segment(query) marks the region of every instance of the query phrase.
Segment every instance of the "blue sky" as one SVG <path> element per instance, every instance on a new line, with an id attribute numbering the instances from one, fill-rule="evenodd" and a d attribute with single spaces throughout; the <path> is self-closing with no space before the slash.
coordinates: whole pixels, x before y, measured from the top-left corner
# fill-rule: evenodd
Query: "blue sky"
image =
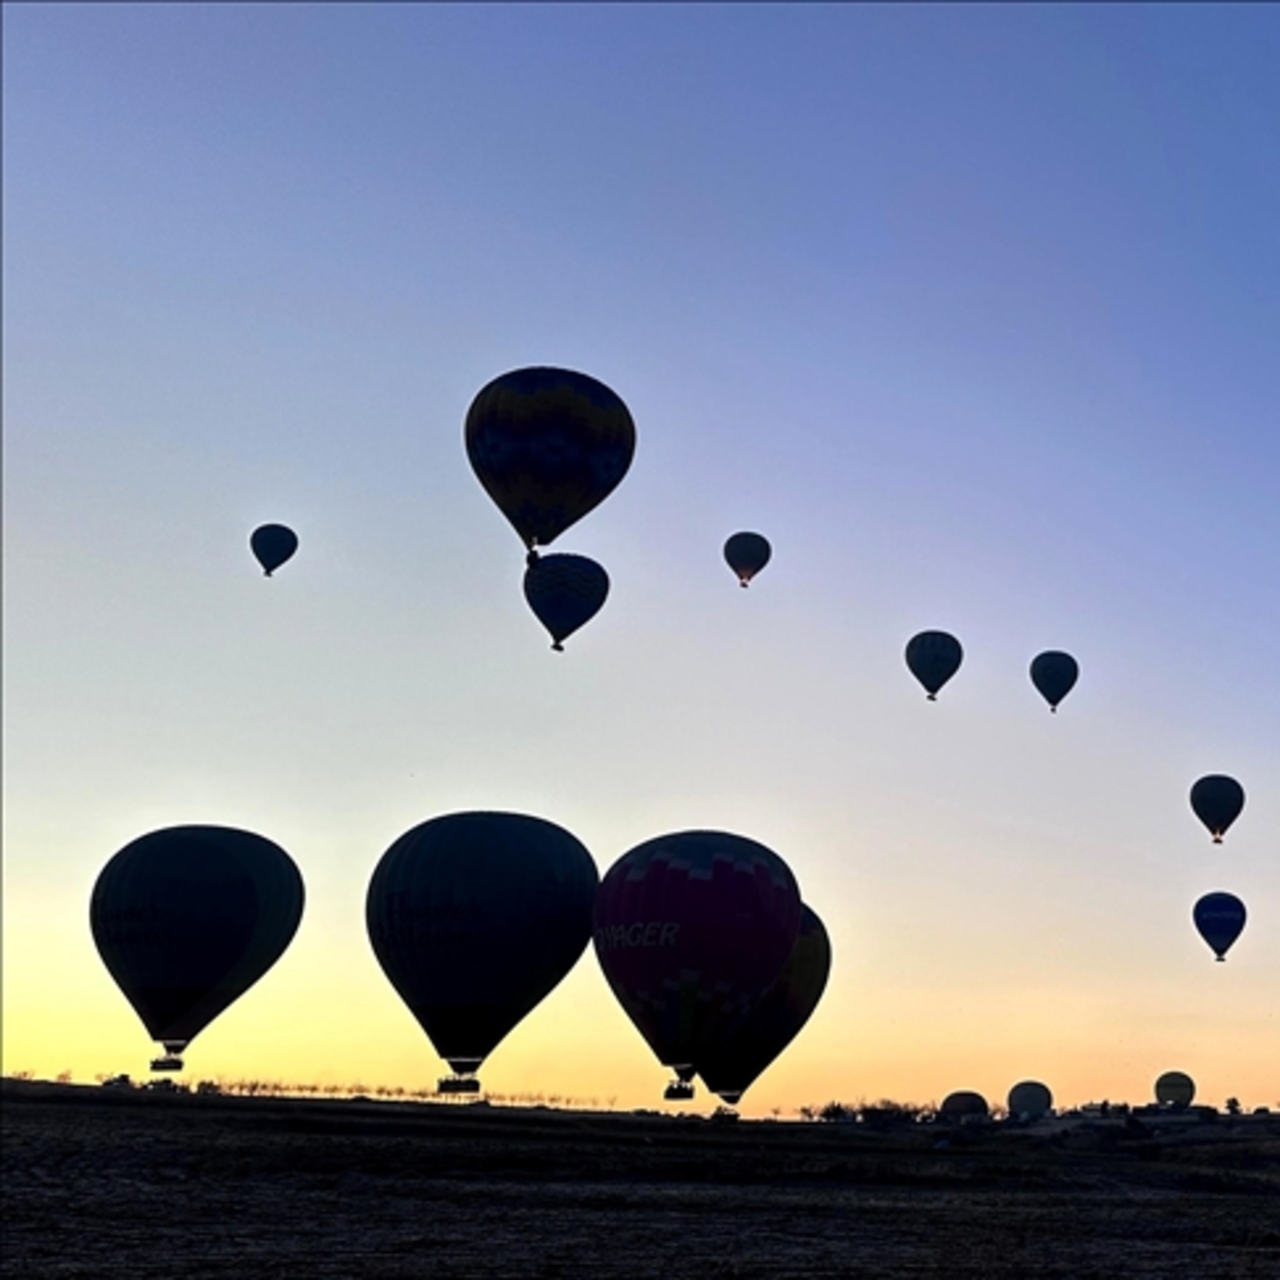
<path id="1" fill-rule="evenodd" d="M 837 948 L 832 988 L 809 1031 L 757 1087 L 761 1107 L 877 1093 L 919 1099 L 1039 1074 L 1065 1095 L 1138 1097 L 1165 1068 L 1189 1069 L 1211 1092 L 1276 1089 L 1280 895 L 1274 832 L 1280 827 L 1280 310 L 1280 14 L 1270 6 L 664 6 L 20 5 L 4 10 L 6 1068 L 128 1069 L 141 1033 L 91 950 L 86 900 L 99 866 L 133 835 L 173 821 L 227 821 L 279 840 L 301 865 L 310 896 L 299 938 L 275 971 L 204 1036 L 206 1070 L 291 1074 L 304 1070 L 430 1078 L 436 1061 L 376 969 L 362 931 L 363 890 L 374 862 L 403 828 L 471 806 L 523 808 L 573 829 L 605 868 L 628 847 L 664 830 L 717 825 L 762 839 L 788 858 Z M 603 613 L 555 656 L 519 596 L 520 546 L 467 470 L 460 425 L 474 391 L 503 370 L 537 362 L 584 369 L 622 394 L 639 426 L 635 466 L 615 495 L 556 544 L 606 563 L 614 589 Z M 587 958 L 493 1060 L 494 1082 L 648 1100 L 659 1072 Z M 905 639 L 924 626 L 955 630 L 968 658 L 938 706 L 926 706 L 900 663 Z M 1193 898 L 1218 887 L 1246 898 L 1252 921 L 1228 965 L 1215 966 L 1187 923 Z M 1213 850 L 1185 806 L 1192 780 L 1218 770 L 1240 777 L 1250 802 L 1223 850 Z M 1025 679 L 1041 648 L 1076 652 L 1082 683 L 1051 719 Z M 718 549 L 740 527 L 767 533 L 776 555 L 750 592 L 737 591 Z M 265 519 L 293 524 L 303 548 L 271 583 L 255 575 L 246 535 Z"/>

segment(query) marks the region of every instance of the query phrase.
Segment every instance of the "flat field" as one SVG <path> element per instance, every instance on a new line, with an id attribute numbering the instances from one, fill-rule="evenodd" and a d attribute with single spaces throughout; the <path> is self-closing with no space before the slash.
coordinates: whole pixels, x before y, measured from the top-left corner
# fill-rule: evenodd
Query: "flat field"
<path id="1" fill-rule="evenodd" d="M 945 1133 L 935 1125 L 869 1132 L 863 1125 L 746 1121 L 457 1105 L 171 1095 L 5 1080 L 3 1091 L 3 1269 L 6 1277 L 491 1277 L 986 1277 L 1180 1277 L 1273 1280 L 1280 1276 L 1280 1116 L 1018 1130 L 993 1126 Z"/>

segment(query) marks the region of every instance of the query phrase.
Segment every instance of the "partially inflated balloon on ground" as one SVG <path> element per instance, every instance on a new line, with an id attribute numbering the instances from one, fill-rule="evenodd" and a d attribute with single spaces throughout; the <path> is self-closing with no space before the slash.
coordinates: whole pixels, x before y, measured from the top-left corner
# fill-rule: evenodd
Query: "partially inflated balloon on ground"
<path id="1" fill-rule="evenodd" d="M 1178 1108 L 1190 1107 L 1195 1095 L 1195 1086 L 1191 1077 L 1182 1071 L 1170 1071 L 1162 1074 L 1155 1082 L 1154 1089 L 1156 1101 L 1162 1105 Z"/>
<path id="2" fill-rule="evenodd" d="M 1052 1106 L 1052 1094 L 1046 1085 L 1036 1081 L 1024 1081 L 1012 1086 L 1007 1098 L 1007 1109 L 1010 1116 L 1015 1119 L 1032 1120 L 1041 1118 L 1048 1114 Z"/>
<path id="3" fill-rule="evenodd" d="M 1227 952 L 1240 935 L 1246 922 L 1247 915 L 1245 906 L 1239 898 L 1229 893 L 1215 892 L 1201 897 L 1196 903 L 1193 910 L 1193 920 L 1196 928 L 1202 938 L 1214 952 L 1217 961 L 1223 961 Z"/>
<path id="4" fill-rule="evenodd" d="M 1058 651 L 1046 651 L 1036 656 L 1031 663 L 1030 673 L 1033 684 L 1049 704 L 1050 710 L 1056 712 L 1058 705 L 1076 683 L 1079 673 L 1078 663 L 1070 654 Z"/>
<path id="5" fill-rule="evenodd" d="M 932 630 L 919 633 L 908 642 L 904 657 L 909 669 L 925 689 L 929 700 L 935 700 L 938 692 L 955 674 L 962 662 L 963 652 L 959 641 L 949 633 Z"/>
<path id="6" fill-rule="evenodd" d="M 280 524 L 264 524 L 253 531 L 250 540 L 251 550 L 268 577 L 295 554 L 299 544 L 297 536 L 292 529 Z"/>
<path id="7" fill-rule="evenodd" d="M 378 863 L 368 889 L 366 912 L 370 942 L 386 975 L 440 1054 L 458 1072 L 473 1073 L 496 1046 L 567 974 L 588 944 L 598 873 L 587 849 L 565 829 L 537 817 L 502 812 L 468 812 L 442 816 L 418 825 L 397 839 Z"/>
<path id="8" fill-rule="evenodd" d="M 489 382 L 476 396 L 466 416 L 465 445 L 476 477 L 529 549 L 550 544 L 563 531 L 594 508 L 619 484 L 631 464 L 635 445 L 635 427 L 627 407 L 613 390 L 588 375 L 560 368 L 534 367 L 513 370 Z"/>
<path id="9" fill-rule="evenodd" d="M 798 888 L 790 870 L 778 855 L 752 839 L 717 831 L 686 831 L 649 840 L 622 856 L 606 873 L 597 896 L 593 935 L 597 956 L 612 990 L 659 1060 L 687 1078 L 741 1022 L 781 972 L 796 943 L 802 912 Z"/>
<path id="10" fill-rule="evenodd" d="M 130 842 L 107 863 L 95 883 L 90 904 L 91 929 L 101 957 L 152 1037 L 175 1055 L 226 1008 L 264 975 L 286 949 L 299 924 L 305 895 L 300 872 L 287 854 L 271 841 L 247 831 L 215 826 L 184 826 L 158 830 Z"/>
<path id="11" fill-rule="evenodd" d="M 1190 802 L 1193 810 L 1209 831 L 1215 843 L 1221 843 L 1225 833 L 1242 811 L 1245 801 L 1245 793 L 1240 783 L 1233 778 L 1223 775 L 1208 775 L 1199 779 L 1193 786 L 1190 793 Z"/>
<path id="12" fill-rule="evenodd" d="M 738 577 L 740 586 L 747 587 L 752 578 L 764 568 L 771 558 L 771 547 L 767 539 L 758 533 L 748 532 L 734 533 L 726 542 L 723 551 L 726 562 Z"/>
<path id="13" fill-rule="evenodd" d="M 819 917 L 808 907 L 803 905 L 800 932 L 781 973 L 740 1023 L 695 1064 L 707 1087 L 732 1105 L 793 1040 L 811 1016 L 825 989 L 831 966 L 831 948 L 827 933 Z"/>
<path id="14" fill-rule="evenodd" d="M 580 555 L 552 553 L 548 555 L 531 557 L 524 576 L 524 594 L 530 607 L 552 637 L 552 649 L 563 650 L 563 642 L 599 612 L 608 596 L 609 582 L 607 572 L 597 562 Z"/>

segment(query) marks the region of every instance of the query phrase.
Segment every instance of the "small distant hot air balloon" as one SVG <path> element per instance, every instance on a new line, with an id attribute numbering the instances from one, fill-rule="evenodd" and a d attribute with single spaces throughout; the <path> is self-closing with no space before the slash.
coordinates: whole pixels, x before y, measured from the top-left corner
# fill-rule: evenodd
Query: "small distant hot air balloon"
<path id="1" fill-rule="evenodd" d="M 747 1089 L 796 1037 L 815 1009 L 825 988 L 831 967 L 831 944 L 820 918 L 807 906 L 803 905 L 800 932 L 781 973 L 738 1025 L 695 1064 L 707 1088 L 731 1105 L 736 1104 Z"/>
<path id="2" fill-rule="evenodd" d="M 1036 656 L 1031 663 L 1030 674 L 1033 684 L 1046 700 L 1052 712 L 1056 712 L 1058 705 L 1076 683 L 1079 673 L 1078 663 L 1070 654 L 1058 651 L 1045 651 Z"/>
<path id="3" fill-rule="evenodd" d="M 738 575 L 740 587 L 747 587 L 752 578 L 764 568 L 771 558 L 771 546 L 767 539 L 758 533 L 748 532 L 734 533 L 726 542 L 723 551 L 724 557 L 729 567 Z"/>
<path id="4" fill-rule="evenodd" d="M 304 897 L 303 881 L 295 864 L 279 846 L 251 832 L 216 826 L 186 826 L 163 829 L 137 838 L 114 855 L 97 878 L 91 898 L 90 920 L 93 936 L 104 963 L 140 1017 L 152 1039 L 163 1043 L 167 1056 L 152 1063 L 155 1070 L 182 1068 L 178 1056 L 195 1036 L 268 971 L 288 946 L 301 919 Z"/>
<path id="5" fill-rule="evenodd" d="M 567 974 L 588 944 L 598 873 L 588 850 L 571 833 L 546 820 L 526 815 L 497 812 L 465 812 L 436 817 L 409 830 L 393 843 L 376 866 L 367 894 L 366 913 L 370 941 L 383 970 L 440 1055 L 461 1078 L 441 1082 L 444 1091 L 473 1092 L 480 1088 L 473 1075 L 498 1044 Z"/>
<path id="6" fill-rule="evenodd" d="M 558 368 L 530 367 L 505 373 L 484 386 L 470 405 L 465 424 L 465 445 L 476 477 L 529 549 L 550 544 L 563 531 L 599 504 L 620 482 L 631 464 L 637 434 L 627 407 L 612 389 L 588 375 Z"/>
<path id="7" fill-rule="evenodd" d="M 1034 1120 L 1042 1118 L 1049 1113 L 1052 1107 L 1052 1095 L 1048 1087 L 1038 1081 L 1024 1081 L 1012 1086 L 1007 1098 L 1007 1109 L 1010 1116 L 1015 1119 Z"/>
<path id="8" fill-rule="evenodd" d="M 1225 833 L 1242 811 L 1245 801 L 1245 793 L 1240 783 L 1233 778 L 1222 775 L 1208 775 L 1199 779 L 1193 786 L 1190 793 L 1190 802 L 1193 810 L 1212 835 L 1214 843 L 1221 843 Z"/>
<path id="9" fill-rule="evenodd" d="M 265 576 L 270 577 L 273 572 L 293 556 L 299 545 L 297 535 L 287 526 L 272 523 L 260 526 L 253 531 L 250 540 L 251 550 L 263 569 Z"/>
<path id="10" fill-rule="evenodd" d="M 660 1062 L 676 1070 L 678 1097 L 691 1096 L 687 1085 L 698 1066 L 743 1019 L 778 976 L 795 946 L 803 912 L 795 879 L 783 859 L 755 840 L 719 831 L 688 831 L 653 838 L 623 855 L 605 874 L 595 903 L 593 934 L 597 957 L 610 987 Z"/>
<path id="11" fill-rule="evenodd" d="M 1159 1104 L 1178 1109 L 1189 1107 L 1195 1097 L 1195 1086 L 1191 1077 L 1180 1071 L 1170 1071 L 1162 1074 L 1156 1081 L 1154 1087 L 1155 1098 Z"/>
<path id="12" fill-rule="evenodd" d="M 979 1093 L 971 1091 L 956 1091 L 944 1098 L 938 1113 L 939 1119 L 962 1122 L 984 1119 L 989 1115 L 989 1107 L 984 1097 Z"/>
<path id="13" fill-rule="evenodd" d="M 1198 932 L 1213 951 L 1218 961 L 1223 961 L 1227 952 L 1240 935 L 1246 922 L 1247 914 L 1243 902 L 1234 895 L 1223 892 L 1214 892 L 1201 897 L 1196 903 L 1193 910 L 1193 921 Z"/>
<path id="14" fill-rule="evenodd" d="M 951 634 L 940 631 L 930 630 L 916 634 L 907 644 L 905 654 L 907 665 L 912 673 L 926 690 L 928 700 L 936 700 L 937 693 L 953 676 L 961 664 L 963 652 L 959 641 Z"/>
<path id="15" fill-rule="evenodd" d="M 524 576 L 524 593 L 530 607 L 552 637 L 554 650 L 561 652 L 564 640 L 596 615 L 603 606 L 609 592 L 609 578 L 603 567 L 589 558 L 571 554 L 555 553 L 543 556 L 532 555 Z"/>

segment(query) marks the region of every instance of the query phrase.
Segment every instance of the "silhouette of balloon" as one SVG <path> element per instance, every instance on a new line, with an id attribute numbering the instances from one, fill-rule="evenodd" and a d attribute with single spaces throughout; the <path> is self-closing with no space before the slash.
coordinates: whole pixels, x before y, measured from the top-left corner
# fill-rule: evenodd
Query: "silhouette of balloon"
<path id="1" fill-rule="evenodd" d="M 1023 1081 L 1012 1087 L 1007 1098 L 1007 1111 L 1012 1118 L 1031 1120 L 1039 1119 L 1048 1114 L 1052 1106 L 1052 1093 L 1044 1084 L 1034 1081 Z"/>
<path id="2" fill-rule="evenodd" d="M 1154 1091 L 1157 1102 L 1163 1105 L 1181 1109 L 1189 1106 L 1195 1097 L 1195 1086 L 1191 1076 L 1179 1071 L 1170 1071 L 1162 1074 L 1155 1082 Z"/>
<path id="3" fill-rule="evenodd" d="M 609 578 L 603 567 L 589 558 L 571 554 L 554 553 L 544 556 L 531 556 L 524 578 L 524 593 L 529 606 L 553 638 L 553 650 L 562 651 L 563 641 L 598 613 L 606 600 L 609 588 Z"/>
<path id="4" fill-rule="evenodd" d="M 1214 952 L 1218 961 L 1223 961 L 1227 952 L 1241 934 L 1247 918 L 1246 908 L 1240 899 L 1231 894 L 1223 892 L 1214 892 L 1203 896 L 1196 903 L 1193 910 L 1193 920 L 1199 934 Z"/>
<path id="5" fill-rule="evenodd" d="M 1190 802 L 1193 810 L 1212 835 L 1214 843 L 1221 843 L 1225 833 L 1242 811 L 1245 801 L 1245 794 L 1241 785 L 1232 777 L 1221 775 L 1208 775 L 1199 779 L 1193 786 L 1190 793 Z"/>
<path id="6" fill-rule="evenodd" d="M 253 531 L 250 540 L 251 550 L 263 569 L 265 576 L 270 577 L 273 572 L 293 556 L 298 547 L 298 538 L 292 529 L 280 524 L 264 524 Z"/>
<path id="7" fill-rule="evenodd" d="M 915 635 L 907 644 L 905 655 L 908 668 L 925 689 L 929 700 L 936 700 L 936 694 L 950 680 L 961 664 L 963 653 L 960 643 L 955 637 L 946 632 L 929 630 Z"/>
<path id="8" fill-rule="evenodd" d="M 749 1011 L 780 973 L 794 947 L 803 912 L 794 876 L 780 857 L 752 839 L 717 831 L 687 831 L 650 839 L 622 856 L 604 875 L 596 901 L 593 935 L 597 956 L 610 987 L 661 1063 L 671 1066 L 686 1080 Z"/>
<path id="9" fill-rule="evenodd" d="M 550 544 L 557 536 L 600 503 L 620 482 L 631 464 L 635 443 L 635 426 L 626 405 L 609 387 L 585 374 L 556 368 L 532 367 L 505 373 L 484 386 L 470 405 L 465 424 L 465 447 L 477 478 L 529 549 Z"/>
<path id="10" fill-rule="evenodd" d="M 697 1069 L 707 1087 L 731 1105 L 736 1104 L 747 1089 L 795 1038 L 815 1009 L 827 984 L 831 963 L 831 949 L 828 935 L 819 917 L 804 904 L 799 934 L 780 974 L 739 1024 L 697 1062 Z"/>
<path id="11" fill-rule="evenodd" d="M 1076 683 L 1079 673 L 1078 663 L 1070 654 L 1058 651 L 1046 651 L 1036 656 L 1031 663 L 1030 672 L 1032 682 L 1048 703 L 1051 711 L 1056 712 L 1058 705 Z"/>
<path id="12" fill-rule="evenodd" d="M 462 812 L 430 819 L 401 835 L 384 854 L 371 877 L 365 906 L 371 945 L 385 973 L 438 1052 L 458 1073 L 473 1073 L 500 1042 L 567 974 L 588 944 L 598 872 L 586 848 L 565 829 L 537 817 L 503 812 Z"/>
<path id="13" fill-rule="evenodd" d="M 986 1118 L 989 1114 L 989 1108 L 985 1099 L 981 1094 L 971 1091 L 959 1091 L 949 1094 L 943 1101 L 938 1113 L 941 1119 L 961 1121 L 972 1118 Z"/>
<path id="14" fill-rule="evenodd" d="M 286 949 L 300 922 L 304 900 L 303 882 L 295 864 L 283 850 L 267 839 L 246 831 L 216 826 L 181 826 L 154 831 L 132 841 L 110 859 L 97 878 L 90 901 L 90 928 L 103 961 L 153 1039 L 162 1042 L 169 1053 L 177 1054 L 218 1015 L 262 977 Z"/>
<path id="15" fill-rule="evenodd" d="M 749 532 L 734 533 L 726 542 L 723 551 L 724 557 L 729 566 L 738 575 L 740 587 L 747 587 L 751 579 L 764 568 L 771 558 L 771 547 L 767 539 L 760 534 Z"/>

